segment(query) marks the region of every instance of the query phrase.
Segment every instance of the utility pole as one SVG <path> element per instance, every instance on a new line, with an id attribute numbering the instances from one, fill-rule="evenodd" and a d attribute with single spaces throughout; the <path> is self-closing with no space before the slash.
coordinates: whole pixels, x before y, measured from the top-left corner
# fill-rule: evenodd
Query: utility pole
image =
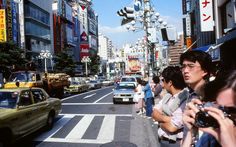
<path id="1" fill-rule="evenodd" d="M 148 29 L 149 27 L 150 29 L 150 21 L 151 23 L 150 12 L 151 8 L 150 7 L 150 0 L 144 0 L 144 26 L 146 37 L 147 54 L 149 56 L 148 60 L 149 58 L 149 61 L 147 61 L 148 65 L 147 63 L 148 66 L 147 69 L 145 64 L 145 69 L 149 70 L 148 71 L 148 75 L 149 77 L 151 73 L 151 69 L 149 69 L 153 67 L 151 66 L 152 64 L 150 60 L 151 55 L 152 52 L 151 51 L 150 45 L 148 37 L 149 36 Z"/>

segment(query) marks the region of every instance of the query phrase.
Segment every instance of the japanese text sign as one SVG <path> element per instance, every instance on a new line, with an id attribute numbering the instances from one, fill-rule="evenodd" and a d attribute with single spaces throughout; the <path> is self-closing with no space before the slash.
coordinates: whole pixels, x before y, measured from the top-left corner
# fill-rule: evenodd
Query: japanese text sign
<path id="1" fill-rule="evenodd" d="M 0 42 L 6 42 L 6 20 L 5 13 L 5 9 L 0 9 Z"/>
<path id="2" fill-rule="evenodd" d="M 209 31 L 213 31 L 214 24 L 213 15 L 213 4 L 212 0 L 199 0 L 200 13 L 201 27 L 201 31 L 204 32 Z"/>

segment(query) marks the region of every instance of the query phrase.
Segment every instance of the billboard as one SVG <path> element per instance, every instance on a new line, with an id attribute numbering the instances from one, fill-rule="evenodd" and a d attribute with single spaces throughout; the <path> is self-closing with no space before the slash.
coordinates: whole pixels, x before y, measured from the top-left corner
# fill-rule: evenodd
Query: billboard
<path id="1" fill-rule="evenodd" d="M 85 56 L 89 56 L 89 44 L 80 44 L 80 59 L 81 59 Z"/>
<path id="2" fill-rule="evenodd" d="M 128 58 L 128 67 L 129 71 L 133 72 L 134 71 L 140 71 L 141 69 L 141 64 L 139 58 Z"/>
<path id="3" fill-rule="evenodd" d="M 5 9 L 0 9 L 0 42 L 6 42 L 6 20 Z"/>

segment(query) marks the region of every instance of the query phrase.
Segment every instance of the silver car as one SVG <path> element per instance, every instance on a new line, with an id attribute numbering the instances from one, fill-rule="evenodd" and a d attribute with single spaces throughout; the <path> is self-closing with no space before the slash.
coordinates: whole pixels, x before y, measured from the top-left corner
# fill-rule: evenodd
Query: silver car
<path id="1" fill-rule="evenodd" d="M 115 104 L 119 102 L 133 103 L 133 98 L 135 93 L 134 89 L 135 91 L 135 84 L 133 83 L 128 83 L 126 82 L 122 83 L 123 82 L 119 83 L 116 87 L 113 92 L 113 103 Z"/>

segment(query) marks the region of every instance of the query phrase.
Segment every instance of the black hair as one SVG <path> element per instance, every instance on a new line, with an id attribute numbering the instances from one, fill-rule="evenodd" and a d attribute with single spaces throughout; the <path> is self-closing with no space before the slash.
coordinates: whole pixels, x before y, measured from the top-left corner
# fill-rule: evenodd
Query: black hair
<path id="1" fill-rule="evenodd" d="M 169 66 L 165 68 L 162 73 L 162 76 L 166 82 L 172 81 L 173 86 L 177 89 L 182 89 L 186 87 L 186 85 L 181 71 L 179 67 L 177 66 Z"/>
<path id="2" fill-rule="evenodd" d="M 161 81 L 160 80 L 158 76 L 154 76 L 152 79 L 155 84 L 157 84 Z"/>
<path id="3" fill-rule="evenodd" d="M 141 78 L 135 78 L 137 79 L 137 83 L 142 85 L 142 81 Z"/>
<path id="4" fill-rule="evenodd" d="M 213 65 L 211 56 L 207 53 L 202 51 L 196 50 L 190 50 L 192 51 L 188 51 L 182 54 L 181 53 L 180 60 L 180 65 L 182 65 L 184 61 L 185 60 L 190 61 L 196 63 L 194 62 L 198 61 L 202 69 L 206 72 L 207 72 L 207 74 L 204 78 L 204 79 L 208 79 L 209 78 L 211 73 L 214 71 L 214 67 Z"/>
<path id="5" fill-rule="evenodd" d="M 234 101 L 236 104 L 236 70 L 231 70 L 233 71 L 229 71 L 219 72 L 216 76 L 215 80 L 212 81 L 206 84 L 204 88 L 204 101 L 215 101 L 215 100 L 217 96 L 222 90 L 230 88 L 233 90 L 234 94 Z"/>

